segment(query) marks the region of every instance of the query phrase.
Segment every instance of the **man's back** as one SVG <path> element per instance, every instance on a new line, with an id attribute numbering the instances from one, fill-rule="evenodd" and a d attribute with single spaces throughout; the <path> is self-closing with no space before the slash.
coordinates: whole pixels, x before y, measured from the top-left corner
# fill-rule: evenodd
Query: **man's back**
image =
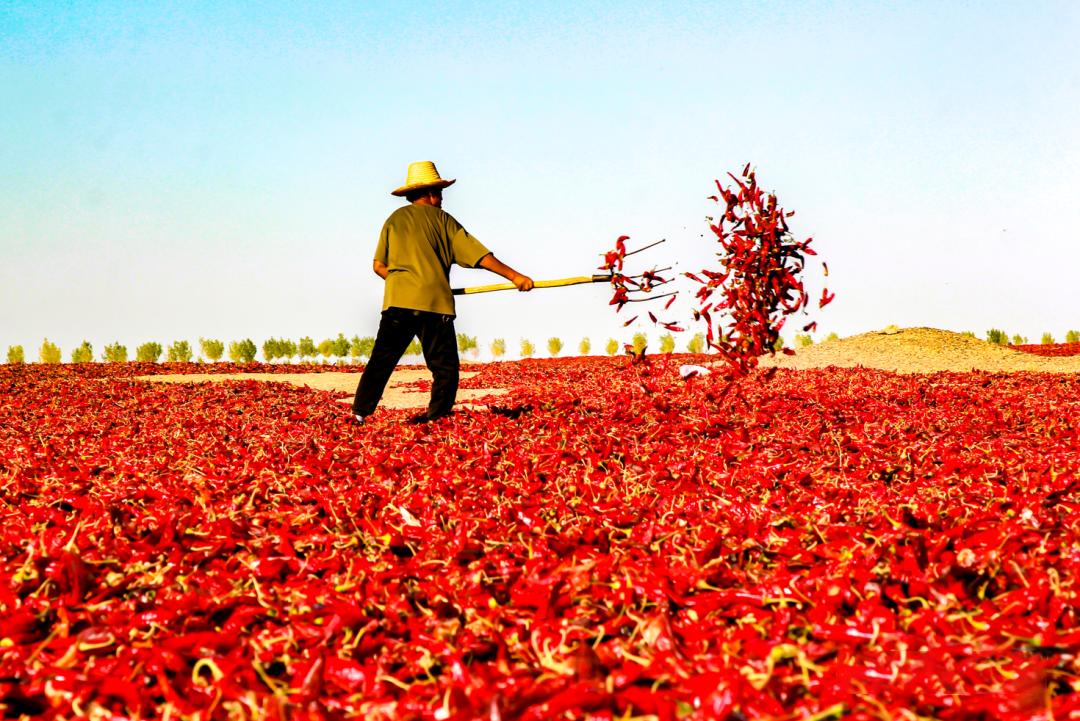
<path id="1" fill-rule="evenodd" d="M 455 306 L 449 283 L 449 271 L 452 263 L 472 268 L 490 251 L 474 238 L 450 215 L 440 208 L 428 205 L 410 204 L 395 211 L 384 223 L 375 253 L 375 260 L 386 264 L 388 273 L 385 287 L 383 308 L 396 307 L 433 312 L 455 316 Z"/>

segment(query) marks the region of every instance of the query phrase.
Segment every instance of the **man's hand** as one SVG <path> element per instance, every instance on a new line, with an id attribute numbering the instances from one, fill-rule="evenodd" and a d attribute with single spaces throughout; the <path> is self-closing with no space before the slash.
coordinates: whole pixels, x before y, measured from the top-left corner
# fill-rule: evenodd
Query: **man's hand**
<path id="1" fill-rule="evenodd" d="M 534 287 L 534 281 L 529 277 L 519 273 L 514 277 L 512 281 L 518 290 L 522 292 L 526 292 L 532 290 Z"/>
<path id="2" fill-rule="evenodd" d="M 373 260 L 373 271 L 381 278 L 385 280 L 388 275 L 388 266 L 384 263 L 379 260 Z"/>

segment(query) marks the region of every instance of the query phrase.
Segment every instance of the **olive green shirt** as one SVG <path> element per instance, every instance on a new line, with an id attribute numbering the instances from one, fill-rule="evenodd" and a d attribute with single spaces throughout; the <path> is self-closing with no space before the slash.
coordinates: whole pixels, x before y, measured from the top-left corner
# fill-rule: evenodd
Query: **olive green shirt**
<path id="1" fill-rule="evenodd" d="M 451 215 L 434 206 L 411 204 L 397 210 L 388 217 L 381 231 L 374 258 L 389 267 L 385 283 L 383 309 L 395 307 L 432 312 L 455 316 L 455 305 L 449 281 L 450 266 L 454 264 L 474 268 L 490 251 L 466 231 Z"/>

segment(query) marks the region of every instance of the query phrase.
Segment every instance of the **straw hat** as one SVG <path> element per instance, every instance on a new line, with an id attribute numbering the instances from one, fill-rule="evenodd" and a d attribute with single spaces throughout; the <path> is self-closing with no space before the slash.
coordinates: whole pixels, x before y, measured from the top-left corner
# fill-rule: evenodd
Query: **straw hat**
<path id="1" fill-rule="evenodd" d="M 409 164 L 405 184 L 393 191 L 392 195 L 403 196 L 411 191 L 429 187 L 436 188 L 444 188 L 454 183 L 456 179 L 445 179 L 441 178 L 433 162 L 429 161 L 420 161 Z"/>

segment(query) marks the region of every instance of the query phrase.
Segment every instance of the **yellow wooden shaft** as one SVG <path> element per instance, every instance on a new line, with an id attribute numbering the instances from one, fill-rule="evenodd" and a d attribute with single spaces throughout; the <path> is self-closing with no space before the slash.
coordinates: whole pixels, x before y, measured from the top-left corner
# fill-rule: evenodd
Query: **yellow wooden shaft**
<path id="1" fill-rule="evenodd" d="M 603 275 L 596 275 L 547 280 L 534 281 L 534 288 L 560 287 L 573 285 L 608 281 L 611 276 Z M 515 284 L 505 283 L 452 289 L 453 295 L 463 295 L 515 289 Z"/>

